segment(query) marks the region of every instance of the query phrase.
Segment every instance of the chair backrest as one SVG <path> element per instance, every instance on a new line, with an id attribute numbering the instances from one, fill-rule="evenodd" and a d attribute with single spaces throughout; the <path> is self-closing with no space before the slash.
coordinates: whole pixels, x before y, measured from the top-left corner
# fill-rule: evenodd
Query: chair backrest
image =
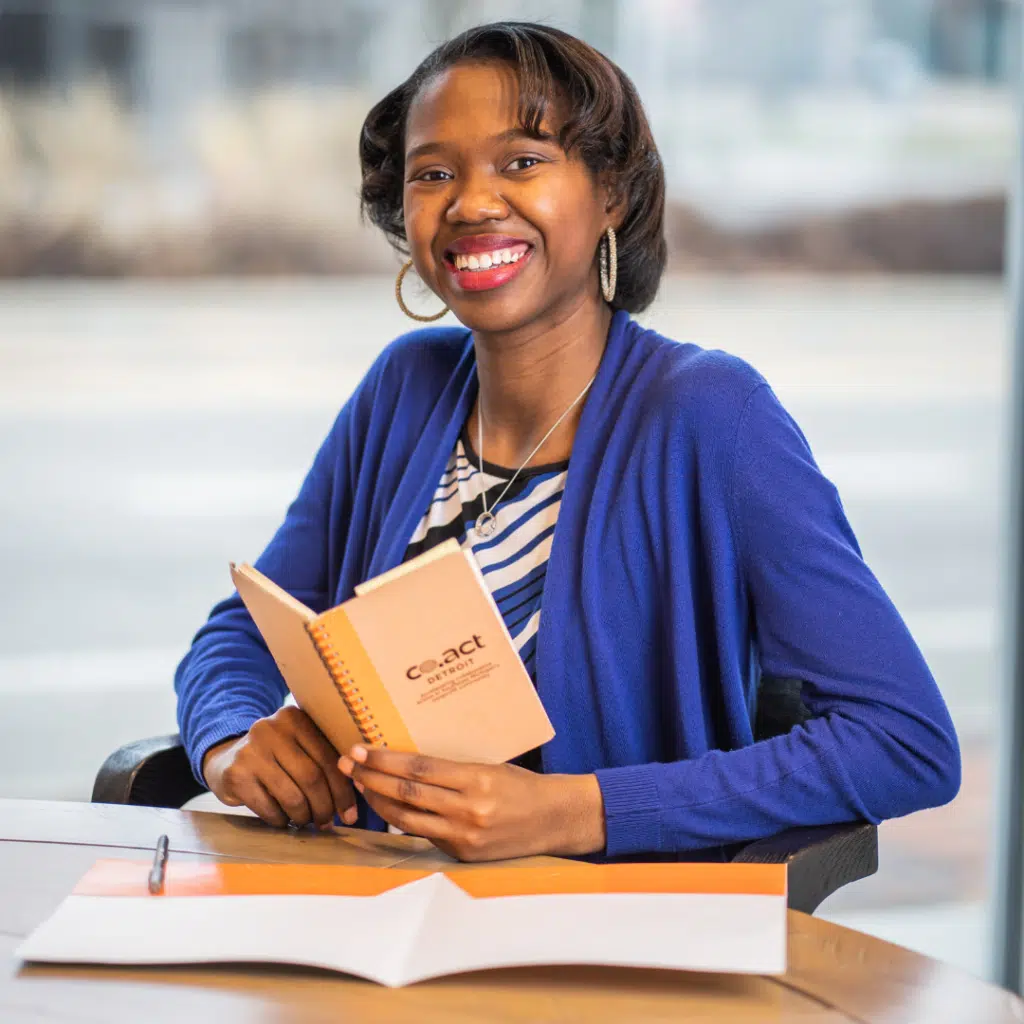
<path id="1" fill-rule="evenodd" d="M 91 802 L 129 804 L 173 808 L 178 808 L 195 796 L 205 791 L 194 777 L 184 748 L 177 733 L 140 740 L 118 749 L 107 758 L 96 777 Z"/>
<path id="2" fill-rule="evenodd" d="M 801 724 L 812 716 L 802 700 L 802 681 L 798 679 L 763 676 L 759 688 L 754 727 L 755 740 L 763 740 L 787 733 L 796 725 Z"/>

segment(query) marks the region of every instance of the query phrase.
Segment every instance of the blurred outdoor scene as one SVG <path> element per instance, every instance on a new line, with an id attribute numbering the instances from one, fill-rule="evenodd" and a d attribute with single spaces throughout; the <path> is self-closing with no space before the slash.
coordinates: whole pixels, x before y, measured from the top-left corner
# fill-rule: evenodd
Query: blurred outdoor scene
<path id="1" fill-rule="evenodd" d="M 881 826 L 879 874 L 836 893 L 819 913 L 987 974 L 999 713 L 1010 346 L 1003 278 L 1007 193 L 1018 143 L 1014 91 L 1020 67 L 1021 0 L 389 0 L 0 0 L 0 570 L 0 796 L 87 800 L 98 765 L 120 743 L 175 730 L 172 670 L 212 604 L 229 592 L 228 560 L 253 560 L 272 534 L 339 407 L 385 342 L 412 326 L 393 302 L 397 257 L 359 220 L 357 138 L 364 113 L 438 42 L 469 25 L 506 17 L 542 20 L 581 35 L 619 62 L 640 88 L 668 171 L 671 271 L 645 320 L 669 336 L 738 353 L 763 371 L 803 427 L 823 468 L 836 481 L 866 557 L 906 619 L 949 701 L 964 747 L 964 790 L 951 806 Z M 432 312 L 437 300 L 408 288 L 409 303 Z"/>

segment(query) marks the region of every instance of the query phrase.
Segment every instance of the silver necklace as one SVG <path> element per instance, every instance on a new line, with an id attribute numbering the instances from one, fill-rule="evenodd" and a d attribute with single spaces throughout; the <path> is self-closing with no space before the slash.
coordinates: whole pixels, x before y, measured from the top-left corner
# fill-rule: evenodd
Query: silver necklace
<path id="1" fill-rule="evenodd" d="M 481 493 L 483 511 L 477 518 L 474 525 L 475 532 L 482 538 L 488 538 L 496 531 L 496 519 L 493 511 L 500 503 L 521 472 L 571 411 L 579 404 L 596 379 L 596 373 L 576 398 L 557 420 L 517 470 L 489 510 L 486 501 L 486 488 Z M 478 435 L 478 455 L 480 474 L 483 479 L 483 405 L 481 392 L 479 400 Z"/>

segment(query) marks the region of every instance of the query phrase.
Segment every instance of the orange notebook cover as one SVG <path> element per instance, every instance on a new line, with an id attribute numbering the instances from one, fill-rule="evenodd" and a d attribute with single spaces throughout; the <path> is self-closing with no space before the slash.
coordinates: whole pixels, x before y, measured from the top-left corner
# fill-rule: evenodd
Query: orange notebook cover
<path id="1" fill-rule="evenodd" d="M 473 556 L 452 539 L 392 570 L 356 587 L 356 596 L 318 616 L 250 565 L 231 566 L 232 578 L 299 706 L 305 710 L 340 752 L 359 742 L 456 760 L 495 763 L 507 761 L 550 740 L 555 733 Z"/>

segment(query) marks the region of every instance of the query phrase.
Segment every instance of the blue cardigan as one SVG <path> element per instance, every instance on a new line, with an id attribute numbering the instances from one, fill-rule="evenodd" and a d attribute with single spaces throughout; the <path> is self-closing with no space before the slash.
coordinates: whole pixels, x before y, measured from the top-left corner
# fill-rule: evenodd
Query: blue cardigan
<path id="1" fill-rule="evenodd" d="M 727 844 L 761 838 L 791 827 L 863 819 L 874 822 L 951 800 L 960 786 L 959 748 L 948 712 L 917 645 L 861 555 L 834 486 L 820 473 L 804 437 L 760 375 L 738 358 L 665 339 L 619 312 L 614 316 L 602 362 L 579 422 L 544 590 L 536 659 L 538 691 L 557 733 L 541 752 L 546 773 L 596 773 L 604 797 L 608 857 L 642 854 L 712 856 Z M 255 564 L 317 613 L 352 596 L 355 584 L 397 565 L 446 465 L 478 389 L 472 335 L 462 328 L 428 328 L 400 337 L 383 352 L 339 414 L 281 527 Z M 236 594 L 215 607 L 175 674 L 180 729 L 197 778 L 205 750 L 279 708 L 286 692 L 282 678 Z M 812 718 L 783 736 L 755 743 L 752 728 L 760 672 L 801 679 Z M 379 830 L 384 824 L 361 802 L 360 823 Z"/>

